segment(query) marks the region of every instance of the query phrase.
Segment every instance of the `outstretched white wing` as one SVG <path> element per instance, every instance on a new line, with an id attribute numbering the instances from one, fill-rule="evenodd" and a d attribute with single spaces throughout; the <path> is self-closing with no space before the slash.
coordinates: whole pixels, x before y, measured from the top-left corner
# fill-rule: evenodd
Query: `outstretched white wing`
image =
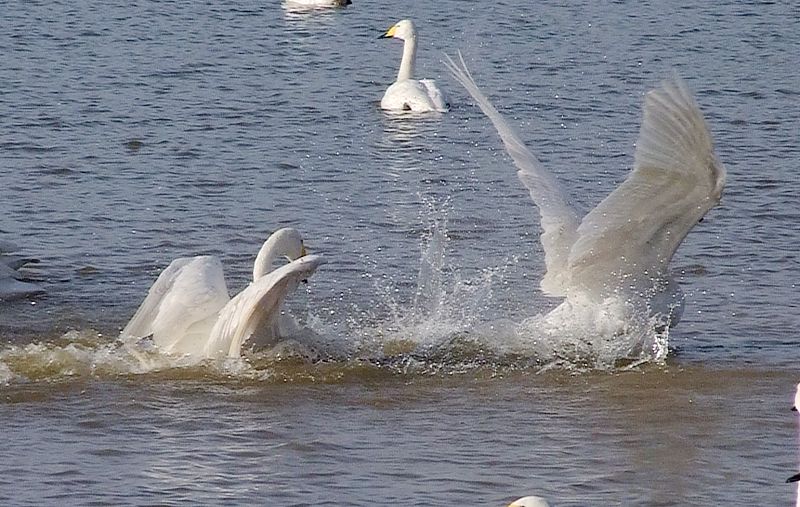
<path id="1" fill-rule="evenodd" d="M 311 276 L 324 261 L 322 257 L 315 255 L 306 255 L 259 278 L 231 300 L 221 311 L 205 348 L 205 356 L 210 358 L 231 357 L 239 357 L 242 345 L 254 334 L 267 334 L 274 333 L 284 300 L 288 295 L 292 293 L 300 282 Z"/>
<path id="2" fill-rule="evenodd" d="M 586 216 L 578 228 L 578 237 L 570 252 L 569 263 L 573 285 L 583 289 L 610 290 L 621 278 L 627 286 L 637 284 L 641 277 L 656 279 L 665 276 L 669 261 L 687 234 L 710 209 L 719 203 L 725 182 L 725 171 L 714 152 L 712 138 L 700 110 L 684 83 L 676 78 L 649 92 L 645 99 L 643 119 L 635 154 L 634 168 L 625 181 Z"/>
<path id="3" fill-rule="evenodd" d="M 222 265 L 215 256 L 199 256 L 191 258 L 180 258 L 175 260 L 163 271 L 150 289 L 146 298 L 122 332 L 120 336 L 143 337 L 152 335 L 154 341 L 162 351 L 168 353 L 200 355 L 211 328 L 216 320 L 218 313 L 230 299 L 226 287 Z"/>
<path id="4" fill-rule="evenodd" d="M 540 210 L 542 231 L 541 240 L 544 251 L 547 271 L 540 284 L 543 291 L 551 295 L 564 295 L 569 281 L 567 267 L 569 251 L 575 239 L 579 221 L 577 213 L 556 180 L 542 165 L 523 143 L 518 135 L 477 86 L 459 52 L 460 65 L 447 56 L 445 64 L 452 74 L 465 88 L 492 122 L 505 145 L 506 150 L 513 160 L 518 169 L 518 176 L 529 191 L 534 202 Z"/>

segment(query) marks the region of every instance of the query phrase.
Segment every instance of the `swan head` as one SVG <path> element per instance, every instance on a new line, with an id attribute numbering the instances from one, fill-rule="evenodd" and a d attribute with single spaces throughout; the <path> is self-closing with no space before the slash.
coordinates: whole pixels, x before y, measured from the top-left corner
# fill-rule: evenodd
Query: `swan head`
<path id="1" fill-rule="evenodd" d="M 794 404 L 791 409 L 792 411 L 796 411 L 800 410 L 800 383 L 798 383 L 794 399 Z"/>
<path id="2" fill-rule="evenodd" d="M 549 507 L 548 502 L 542 498 L 537 496 L 527 496 L 518 499 L 511 503 L 508 507 Z"/>
<path id="3" fill-rule="evenodd" d="M 282 256 L 292 261 L 304 256 L 307 254 L 301 235 L 296 229 L 287 227 L 275 231 L 268 239 L 266 243 L 270 244 L 276 256 Z"/>
<path id="4" fill-rule="evenodd" d="M 382 35 L 378 38 L 396 38 L 402 40 L 408 40 L 416 38 L 416 33 L 414 25 L 412 21 L 407 18 L 396 23 L 391 27 Z"/>
<path id="5" fill-rule="evenodd" d="M 290 262 L 300 258 L 307 254 L 301 235 L 296 229 L 290 228 L 283 228 L 274 232 L 266 241 L 261 248 L 256 258 L 254 265 L 254 281 L 272 270 L 272 265 L 275 260 L 280 257 L 284 257 Z"/>

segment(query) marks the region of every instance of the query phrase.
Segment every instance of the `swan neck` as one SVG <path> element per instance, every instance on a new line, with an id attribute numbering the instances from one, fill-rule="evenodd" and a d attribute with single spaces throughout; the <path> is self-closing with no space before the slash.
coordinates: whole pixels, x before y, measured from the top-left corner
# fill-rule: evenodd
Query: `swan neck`
<path id="1" fill-rule="evenodd" d="M 414 74 L 414 70 L 417 44 L 416 37 L 412 35 L 405 39 L 403 54 L 400 67 L 397 78 L 397 81 L 401 81 L 411 79 Z"/>
<path id="2" fill-rule="evenodd" d="M 273 263 L 280 254 L 276 251 L 275 246 L 272 242 L 268 241 L 263 245 L 258 254 L 254 263 L 253 274 L 253 280 L 255 281 L 272 271 Z"/>

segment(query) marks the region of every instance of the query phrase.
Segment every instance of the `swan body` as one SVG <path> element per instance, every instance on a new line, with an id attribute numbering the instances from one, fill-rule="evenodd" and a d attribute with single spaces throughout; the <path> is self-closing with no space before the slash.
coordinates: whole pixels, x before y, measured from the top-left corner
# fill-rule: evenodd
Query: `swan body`
<path id="1" fill-rule="evenodd" d="M 396 38 L 404 41 L 404 49 L 400 67 L 396 81 L 387 89 L 381 101 L 381 108 L 385 110 L 398 111 L 427 112 L 445 112 L 449 110 L 446 98 L 433 79 L 424 79 L 418 80 L 413 78 L 414 74 L 417 46 L 417 37 L 414 25 L 411 20 L 405 19 L 398 22 L 386 31 L 380 38 Z"/>
<path id="2" fill-rule="evenodd" d="M 800 473 L 796 473 L 790 477 L 785 481 L 788 483 L 797 482 L 796 507 L 800 507 Z M 800 410 L 800 382 L 796 388 L 794 400 L 791 410 L 797 412 Z"/>
<path id="3" fill-rule="evenodd" d="M 527 496 L 518 499 L 511 503 L 508 507 L 549 507 L 549 503 L 541 497 L 535 496 Z"/>
<path id="4" fill-rule="evenodd" d="M 547 295 L 565 297 L 564 302 L 547 316 L 553 321 L 563 321 L 572 308 L 588 306 L 618 314 L 619 319 L 603 319 L 618 329 L 609 331 L 611 335 L 623 333 L 629 312 L 644 312 L 671 327 L 680 319 L 684 298 L 677 283 L 668 274 L 669 262 L 686 235 L 721 198 L 726 176 L 725 170 L 714 151 L 712 138 L 699 108 L 684 83 L 677 78 L 648 93 L 645 98 L 643 120 L 637 142 L 633 169 L 622 184 L 582 218 L 556 180 L 526 147 L 518 135 L 477 86 L 460 54 L 460 64 L 448 58 L 447 66 L 492 122 L 518 170 L 517 174 L 539 209 L 542 229 L 541 240 L 545 254 L 546 273 L 541 282 L 541 288 Z"/>
<path id="5" fill-rule="evenodd" d="M 331 7 L 341 7 L 352 4 L 351 0 L 285 0 L 285 6 L 289 8 L 302 8 L 311 9 Z"/>
<path id="6" fill-rule="evenodd" d="M 12 254 L 20 249 L 12 243 L 4 240 L 0 242 L 0 301 L 7 301 L 28 298 L 46 293 L 44 289 L 38 285 L 27 280 L 24 275 L 17 270 L 31 264 L 38 262 L 38 260 L 19 255 Z"/>
<path id="7" fill-rule="evenodd" d="M 254 281 L 233 299 L 229 297 L 221 262 L 214 256 L 202 256 L 176 259 L 161 273 L 137 311 L 122 331 L 120 336 L 141 338 L 150 336 L 163 353 L 178 355 L 188 355 L 199 359 L 228 357 L 238 357 L 245 342 L 252 337 L 257 337 L 261 344 L 271 345 L 280 339 L 286 326 L 281 319 L 291 318 L 280 312 L 285 298 L 292 293 L 299 283 L 311 276 L 324 261 L 320 256 L 307 256 L 299 234 L 295 229 L 285 228 L 273 233 L 260 250 L 256 258 L 253 271 Z M 272 271 L 272 263 L 280 256 L 288 258 L 290 263 Z"/>
<path id="8" fill-rule="evenodd" d="M 795 395 L 792 410 L 793 411 L 797 412 L 800 408 L 800 383 L 797 384 Z"/>

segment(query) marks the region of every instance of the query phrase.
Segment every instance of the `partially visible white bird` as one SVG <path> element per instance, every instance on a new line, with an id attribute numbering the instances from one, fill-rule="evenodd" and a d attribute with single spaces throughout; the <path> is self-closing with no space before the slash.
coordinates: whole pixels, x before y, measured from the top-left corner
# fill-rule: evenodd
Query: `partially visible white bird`
<path id="1" fill-rule="evenodd" d="M 798 482 L 797 488 L 796 499 L 796 507 L 800 507 L 800 473 L 796 473 L 790 477 L 786 481 L 787 483 Z M 796 389 L 793 406 L 792 406 L 791 410 L 797 412 L 800 410 L 800 383 L 798 383 Z"/>
<path id="2" fill-rule="evenodd" d="M 296 8 L 303 9 L 315 9 L 331 7 L 343 7 L 352 4 L 351 0 L 284 0 L 284 6 L 288 9 L 292 9 Z"/>
<path id="3" fill-rule="evenodd" d="M 424 79 L 418 80 L 413 78 L 414 74 L 417 46 L 417 36 L 413 22 L 407 18 L 396 23 L 378 38 L 395 38 L 405 41 L 401 63 L 396 81 L 387 89 L 381 101 L 381 108 L 385 110 L 421 112 L 446 112 L 449 108 L 446 98 L 433 79 Z"/>
<path id="4" fill-rule="evenodd" d="M 300 235 L 295 229 L 285 228 L 274 232 L 261 248 L 254 263 L 252 283 L 231 300 L 228 294 L 221 262 L 214 256 L 202 256 L 176 259 L 163 271 L 150 289 L 146 298 L 121 333 L 121 337 L 143 338 L 152 335 L 154 343 L 165 353 L 191 356 L 197 359 L 229 357 L 239 357 L 243 343 L 249 340 L 263 346 L 273 345 L 284 336 L 285 323 L 281 320 L 292 317 L 282 315 L 282 306 L 285 299 L 301 282 L 311 276 L 324 261 L 319 255 L 307 255 Z M 290 263 L 273 270 L 272 265 L 279 257 L 286 257 Z"/>
<path id="5" fill-rule="evenodd" d="M 541 282 L 541 289 L 548 295 L 565 297 L 564 302 L 546 316 L 564 323 L 578 306 L 585 308 L 587 299 L 597 308 L 612 309 L 622 315 L 631 307 L 652 316 L 660 316 L 666 325 L 675 325 L 682 314 L 683 296 L 678 285 L 669 275 L 669 263 L 677 249 L 690 230 L 720 201 L 727 173 L 714 151 L 712 138 L 700 110 L 685 84 L 677 78 L 648 93 L 645 98 L 643 119 L 636 147 L 633 169 L 622 184 L 582 218 L 556 180 L 523 143 L 519 136 L 477 86 L 460 54 L 460 64 L 447 57 L 447 66 L 457 80 L 462 84 L 493 123 L 541 215 L 541 241 L 545 255 L 546 273 Z M 613 322 L 612 335 L 624 333 L 625 316 Z"/>
<path id="6" fill-rule="evenodd" d="M 44 294 L 45 290 L 40 286 L 26 279 L 25 275 L 17 270 L 29 264 L 37 263 L 39 260 L 14 253 L 20 250 L 15 244 L 4 240 L 0 240 L 0 301 L 7 301 L 27 298 L 39 295 Z"/>
<path id="7" fill-rule="evenodd" d="M 535 496 L 527 496 L 518 499 L 511 503 L 508 507 L 549 507 L 549 503 L 541 497 Z"/>

